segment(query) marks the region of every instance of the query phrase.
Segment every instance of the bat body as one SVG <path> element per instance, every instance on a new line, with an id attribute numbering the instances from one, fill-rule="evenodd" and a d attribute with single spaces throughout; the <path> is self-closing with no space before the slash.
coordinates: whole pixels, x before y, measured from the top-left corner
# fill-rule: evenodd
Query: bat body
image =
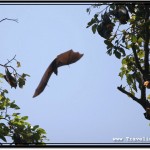
<path id="1" fill-rule="evenodd" d="M 75 52 L 72 50 L 68 50 L 70 51 L 67 51 L 57 56 L 51 63 L 48 67 L 43 76 L 33 96 L 33 98 L 39 95 L 45 88 L 47 84 L 49 79 L 53 72 L 57 75 L 58 73 L 58 69 L 57 71 L 58 67 L 60 67 L 66 65 L 68 65 L 74 63 L 80 59 L 83 55 L 83 54 L 78 53 L 80 52 Z"/>
<path id="2" fill-rule="evenodd" d="M 11 88 L 13 87 L 16 88 L 17 86 L 17 82 L 15 76 L 14 78 L 6 67 L 5 70 L 6 75 L 4 75 L 4 79 L 10 84 Z"/>

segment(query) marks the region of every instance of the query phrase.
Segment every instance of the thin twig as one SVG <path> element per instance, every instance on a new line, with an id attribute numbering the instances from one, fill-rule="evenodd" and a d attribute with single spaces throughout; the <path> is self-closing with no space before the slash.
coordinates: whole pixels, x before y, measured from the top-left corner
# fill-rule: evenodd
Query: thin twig
<path id="1" fill-rule="evenodd" d="M 103 12 L 103 11 L 109 7 L 110 6 L 106 6 L 103 10 L 97 13 L 98 15 Z"/>
<path id="2" fill-rule="evenodd" d="M 119 24 L 115 32 L 114 36 L 118 35 L 117 34 L 117 32 L 120 26 L 120 24 Z"/>
<path id="3" fill-rule="evenodd" d="M 1 22 L 7 20 L 13 21 L 18 23 L 18 19 L 13 19 L 5 18 L 1 20 L 0 21 Z"/>
<path id="4" fill-rule="evenodd" d="M 8 62 L 3 65 L 4 64 L 0 64 L 0 66 L 7 68 L 10 68 L 14 71 L 12 72 L 16 74 L 16 75 L 21 77 L 21 75 L 17 73 L 16 69 L 14 67 L 10 66 L 7 65 L 14 60 L 18 61 L 15 59 L 16 55 L 10 60 L 8 60 Z"/>
<path id="5" fill-rule="evenodd" d="M 8 119 L 4 118 L 0 118 L 0 121 L 2 119 L 8 121 L 10 121 Z"/>
<path id="6" fill-rule="evenodd" d="M 13 60 L 15 59 L 16 55 L 10 60 L 8 60 L 8 62 L 3 66 L 5 66 Z"/>

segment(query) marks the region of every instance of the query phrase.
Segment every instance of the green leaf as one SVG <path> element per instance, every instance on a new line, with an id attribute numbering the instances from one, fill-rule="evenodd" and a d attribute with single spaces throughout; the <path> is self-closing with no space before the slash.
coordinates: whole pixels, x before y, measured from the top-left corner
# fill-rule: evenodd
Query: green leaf
<path id="1" fill-rule="evenodd" d="M 106 52 L 110 57 L 112 54 L 112 49 L 110 49 Z"/>
<path id="2" fill-rule="evenodd" d="M 132 88 L 137 92 L 136 82 L 135 81 L 132 85 Z"/>
<path id="3" fill-rule="evenodd" d="M 132 89 L 130 91 L 133 96 L 135 96 L 135 94 Z"/>
<path id="4" fill-rule="evenodd" d="M 4 116 L 0 115 L 0 119 L 4 118 Z"/>
<path id="5" fill-rule="evenodd" d="M 0 139 L 1 139 L 5 142 L 7 142 L 6 138 L 4 138 L 6 137 L 0 134 Z"/>
<path id="6" fill-rule="evenodd" d="M 94 35 L 96 33 L 97 25 L 98 24 L 94 24 L 92 27 L 92 31 Z"/>
<path id="7" fill-rule="evenodd" d="M 133 79 L 131 74 L 127 74 L 126 77 L 127 77 L 127 81 L 128 85 L 131 85 L 133 83 Z"/>
<path id="8" fill-rule="evenodd" d="M 35 129 L 39 128 L 39 125 L 35 125 L 33 128 L 33 130 L 37 130 Z"/>
<path id="9" fill-rule="evenodd" d="M 119 47 L 117 48 L 119 52 L 121 52 L 123 57 L 126 56 L 125 50 L 123 48 Z"/>
<path id="10" fill-rule="evenodd" d="M 20 115 L 20 113 L 13 113 L 12 116 L 16 116 Z"/>
<path id="11" fill-rule="evenodd" d="M 6 89 L 2 91 L 5 93 L 9 93 L 8 92 Z"/>
<path id="12" fill-rule="evenodd" d="M 37 132 L 38 130 L 38 133 L 42 134 L 46 134 L 46 131 L 44 129 L 40 128 L 38 128 Z"/>
<path id="13" fill-rule="evenodd" d="M 122 65 L 127 65 L 127 63 L 126 58 L 123 58 L 122 61 Z"/>
<path id="14" fill-rule="evenodd" d="M 96 24 L 96 19 L 94 18 L 93 17 L 89 23 L 88 21 L 87 27 L 85 28 L 87 28 L 94 24 L 95 22 Z"/>
<path id="15" fill-rule="evenodd" d="M 144 52 L 145 51 L 141 50 L 137 53 L 139 57 L 139 58 L 143 58 L 144 56 Z"/>
<path id="16" fill-rule="evenodd" d="M 107 46 L 107 49 L 114 47 L 113 46 L 112 42 L 108 40 L 104 40 L 104 42 Z"/>
<path id="17" fill-rule="evenodd" d="M 33 136 L 33 139 L 36 140 L 37 143 L 38 141 L 40 138 L 40 137 L 39 133 L 35 133 Z"/>
<path id="18" fill-rule="evenodd" d="M 97 21 L 98 18 L 98 14 L 95 14 L 94 17 Z"/>
<path id="19" fill-rule="evenodd" d="M 136 36 L 132 34 L 131 38 L 131 42 L 134 43 L 138 42 L 137 41 L 137 37 Z"/>
<path id="20" fill-rule="evenodd" d="M 30 77 L 30 75 L 23 73 L 22 76 L 22 78 L 25 78 L 26 76 Z"/>
<path id="21" fill-rule="evenodd" d="M 20 109 L 20 107 L 15 104 L 15 101 L 10 104 L 10 108 L 13 108 L 17 110 L 18 109 Z"/>
<path id="22" fill-rule="evenodd" d="M 90 8 L 88 8 L 87 7 L 86 12 L 90 14 Z"/>
<path id="23" fill-rule="evenodd" d="M 19 85 L 19 87 L 22 88 L 23 88 L 23 87 L 25 84 L 25 79 L 21 77 L 18 79 Z"/>
<path id="24" fill-rule="evenodd" d="M 121 81 L 123 79 L 124 73 L 122 72 L 120 72 L 119 75 L 121 77 Z"/>
<path id="25" fill-rule="evenodd" d="M 0 74 L 0 78 L 4 78 L 4 76 L 1 72 Z"/>
<path id="26" fill-rule="evenodd" d="M 114 52 L 115 56 L 119 59 L 121 58 L 121 53 L 115 50 Z"/>
<path id="27" fill-rule="evenodd" d="M 18 68 L 21 67 L 21 64 L 18 60 L 17 62 L 17 66 Z"/>
<path id="28" fill-rule="evenodd" d="M 141 45 L 141 44 L 143 41 L 144 40 L 140 37 L 139 39 L 138 37 L 138 44 Z"/>
<path id="29" fill-rule="evenodd" d="M 5 97 L 3 95 L 0 95 L 0 100 L 1 100 Z"/>
<path id="30" fill-rule="evenodd" d="M 25 120 L 29 119 L 28 118 L 28 116 L 24 116 L 20 119 Z"/>
<path id="31" fill-rule="evenodd" d="M 150 101 L 150 93 L 147 97 L 147 99 L 149 99 Z"/>
<path id="32" fill-rule="evenodd" d="M 132 44 L 130 44 L 128 45 L 127 43 L 126 48 L 129 49 L 132 47 Z"/>

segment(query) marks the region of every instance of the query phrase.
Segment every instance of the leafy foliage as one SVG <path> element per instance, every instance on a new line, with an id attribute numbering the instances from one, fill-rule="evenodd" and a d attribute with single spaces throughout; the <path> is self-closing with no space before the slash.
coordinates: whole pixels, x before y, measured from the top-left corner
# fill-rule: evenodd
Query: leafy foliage
<path id="1" fill-rule="evenodd" d="M 100 9 L 100 12 L 97 12 L 88 24 L 87 28 L 91 27 L 93 34 L 97 33 L 106 40 L 104 42 L 106 46 L 107 50 L 107 54 L 111 56 L 114 55 L 117 59 L 121 59 L 121 66 L 119 74 L 121 81 L 125 76 L 127 85 L 123 87 L 122 85 L 117 89 L 137 102 L 146 110 L 145 117 L 150 120 L 150 111 L 146 111 L 150 109 L 150 104 L 148 100 L 150 96 L 146 96 L 146 88 L 148 89 L 150 85 L 150 77 L 149 54 L 149 47 L 150 29 L 149 31 L 150 23 L 149 19 L 150 15 L 150 4 L 145 2 L 132 3 L 130 2 L 115 2 L 111 3 L 105 2 L 103 3 L 96 4 L 87 9 L 87 11 L 90 15 L 91 10 L 95 8 Z M 141 94 L 140 98 L 137 98 L 136 95 L 139 91 Z M 147 84 L 143 83 L 147 82 Z"/>
<path id="2" fill-rule="evenodd" d="M 12 141 L 11 145 L 16 144 L 14 145 L 21 146 L 40 145 L 45 145 L 44 139 L 45 140 L 47 140 L 46 135 L 46 131 L 43 129 L 38 126 L 40 125 L 31 126 L 31 125 L 28 121 L 27 123 L 28 117 L 29 116 L 21 116 L 19 112 L 15 112 L 20 110 L 20 107 L 17 105 L 15 100 L 12 100 L 7 97 L 7 96 L 9 93 L 10 92 L 6 89 L 0 88 L 0 140 L 7 143 L 7 139 L 9 136 L 12 140 Z M 5 70 L 5 74 L 1 73 L 0 74 L 0 78 L 1 80 L 5 79 L 7 83 L 11 85 L 9 86 L 16 88 L 19 84 L 19 88 L 23 88 L 26 82 L 26 77 L 31 77 L 27 74 L 23 73 L 22 75 L 18 74 L 18 73 L 14 67 L 8 65 L 10 62 L 15 61 L 16 61 L 17 65 L 16 67 L 21 67 L 21 66 L 20 62 L 15 59 L 15 57 L 9 61 L 5 64 L 4 65 L 0 64 L 0 66 L 4 68 Z M 13 71 L 14 72 L 10 72 L 9 69 L 10 67 Z M 12 112 L 14 113 L 9 113 Z"/>

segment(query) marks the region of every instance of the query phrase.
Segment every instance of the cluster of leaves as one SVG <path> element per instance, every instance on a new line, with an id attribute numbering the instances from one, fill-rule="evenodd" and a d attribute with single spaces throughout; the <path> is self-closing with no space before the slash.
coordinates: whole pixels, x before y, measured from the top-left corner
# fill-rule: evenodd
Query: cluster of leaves
<path id="1" fill-rule="evenodd" d="M 150 20 L 149 21 L 150 13 L 150 4 L 142 2 L 137 3 L 123 2 L 117 3 L 119 2 L 107 3 L 100 4 L 96 4 L 87 9 L 87 12 L 90 13 L 92 8 L 100 8 L 106 6 L 101 12 L 97 12 L 91 20 L 87 25 L 87 28 L 91 27 L 93 33 L 95 34 L 96 32 L 105 39 L 104 42 L 106 45 L 107 50 L 107 54 L 110 55 L 114 54 L 116 58 L 121 59 L 122 66 L 121 66 L 119 75 L 121 79 L 126 78 L 127 86 L 122 87 L 122 85 L 118 89 L 132 98 L 142 105 L 145 111 L 147 107 L 150 107 L 149 103 L 147 103 L 147 99 L 149 99 L 150 95 L 146 96 L 146 89 L 144 86 L 144 81 L 150 81 L 149 60 L 149 40 L 150 36 L 149 32 Z M 140 100 L 136 98 L 134 94 L 138 92 L 138 88 L 140 92 L 141 90 L 141 95 Z M 126 87 L 129 87 L 129 91 L 125 91 Z M 141 102 L 142 100 L 146 103 Z"/>
<path id="2" fill-rule="evenodd" d="M 16 88 L 18 86 L 20 87 L 18 88 L 23 88 L 24 84 L 25 86 L 26 77 L 31 77 L 27 74 L 23 73 L 22 75 L 18 74 L 15 68 L 11 66 L 7 65 L 11 62 L 14 61 L 16 61 L 17 67 L 17 68 L 21 67 L 21 63 L 15 59 L 16 55 L 13 57 L 14 58 L 10 60 L 5 64 L 4 65 L 0 64 L 1 66 L 5 68 L 5 74 L 0 73 L 0 77 L 5 79 L 8 83 L 9 84 L 11 85 L 9 86 Z M 10 68 L 12 71 L 13 72 L 10 72 Z"/>
<path id="3" fill-rule="evenodd" d="M 15 112 L 21 108 L 16 104 L 16 102 L 9 99 L 6 95 L 8 94 L 8 90 L 0 88 L 0 138 L 3 142 L 7 142 L 7 138 L 10 137 L 13 142 L 12 141 L 11 145 L 23 146 L 36 145 L 45 145 L 44 140 L 47 140 L 45 130 L 39 127 L 39 125 L 31 126 L 31 125 L 28 121 L 27 123 L 28 117 L 29 116 L 21 116 L 19 112 Z M 21 88 L 25 85 L 26 77 L 30 75 L 24 73 L 21 75 L 19 75 L 15 69 L 11 66 L 8 66 L 8 63 L 4 64 L 6 65 L 1 65 L 2 67 L 7 68 L 11 67 L 15 73 L 15 77 L 17 84 Z M 17 63 L 17 67 L 21 67 L 20 62 L 16 61 Z M 3 75 L 1 72 L 0 77 L 2 79 L 7 75 Z M 6 80 L 11 86 L 12 84 Z M 7 61 L 9 62 L 13 61 L 14 59 L 11 60 L 11 61 Z"/>

